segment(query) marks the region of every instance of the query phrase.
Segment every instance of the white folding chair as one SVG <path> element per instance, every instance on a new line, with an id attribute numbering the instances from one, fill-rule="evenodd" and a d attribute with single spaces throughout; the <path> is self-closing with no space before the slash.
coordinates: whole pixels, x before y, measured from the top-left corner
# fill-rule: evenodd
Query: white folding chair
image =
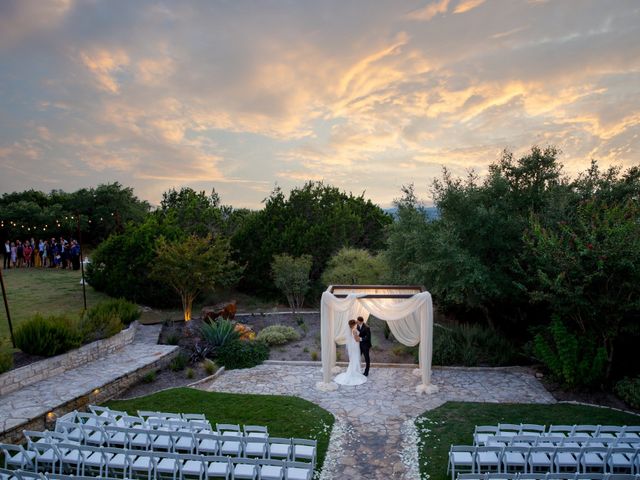
<path id="1" fill-rule="evenodd" d="M 502 471 L 506 473 L 518 473 L 527 471 L 530 447 L 520 446 L 505 446 L 501 457 L 502 463 Z"/>
<path id="2" fill-rule="evenodd" d="M 192 454 L 196 451 L 197 443 L 193 432 L 187 432 L 179 431 L 174 433 L 174 442 L 173 447 L 175 452 L 179 453 L 183 453 Z"/>
<path id="3" fill-rule="evenodd" d="M 195 433 L 194 436 L 196 443 L 196 454 L 205 454 L 211 456 L 216 456 L 220 454 L 220 450 L 221 444 L 219 435 L 212 433 Z"/>
<path id="4" fill-rule="evenodd" d="M 455 480 L 456 472 L 464 468 L 468 473 L 476 473 L 475 464 L 475 454 L 478 447 L 472 446 L 463 446 L 451 445 L 449 452 L 449 458 L 447 472 L 448 474 L 451 470 L 452 480 Z"/>
<path id="5" fill-rule="evenodd" d="M 579 471 L 580 461 L 582 450 L 580 447 L 567 447 L 563 446 L 558 448 L 556 454 L 554 457 L 554 473 L 561 473 L 572 472 L 576 473 Z"/>
<path id="6" fill-rule="evenodd" d="M 527 464 L 529 464 L 528 473 L 545 473 L 553 471 L 554 463 L 554 458 L 558 447 L 552 446 L 538 446 L 531 448 Z"/>
<path id="7" fill-rule="evenodd" d="M 502 447 L 510 444 L 516 439 L 520 437 L 518 435 L 514 436 L 507 436 L 498 435 L 494 436 L 489 436 L 486 440 L 482 446 L 497 446 Z"/>
<path id="8" fill-rule="evenodd" d="M 498 447 L 482 446 L 476 448 L 474 459 L 477 472 L 500 472 L 501 470 L 503 447 Z"/>
<path id="9" fill-rule="evenodd" d="M 518 480 L 546 480 L 546 473 L 521 473 L 519 474 L 518 475 Z"/>
<path id="10" fill-rule="evenodd" d="M 269 437 L 268 441 L 269 443 L 269 458 L 275 459 L 288 460 L 292 459 L 292 440 L 289 438 Z"/>
<path id="11" fill-rule="evenodd" d="M 64 444 L 63 443 L 55 445 L 59 453 L 60 459 L 60 473 L 68 472 L 74 475 L 80 475 L 85 461 L 85 451 L 83 451 L 83 446 L 76 444 Z"/>
<path id="12" fill-rule="evenodd" d="M 196 477 L 201 480 L 206 476 L 207 468 L 207 463 L 204 456 L 200 455 L 184 454 L 180 454 L 183 461 L 182 470 L 182 478 L 191 478 Z"/>
<path id="13" fill-rule="evenodd" d="M 29 445 L 29 450 L 34 453 L 33 461 L 35 471 L 41 471 L 62 472 L 62 453 L 56 448 L 56 444 L 50 443 L 40 443 L 36 442 Z"/>
<path id="14" fill-rule="evenodd" d="M 4 460 L 3 468 L 8 469 L 12 467 L 11 469 L 20 469 L 33 470 L 35 467 L 34 460 L 36 453 L 30 450 L 25 450 L 22 446 L 18 445 L 6 444 L 0 443 L 0 451 Z"/>
<path id="15" fill-rule="evenodd" d="M 313 477 L 313 468 L 310 463 L 296 462 L 285 462 L 285 480 L 311 480 Z"/>
<path id="16" fill-rule="evenodd" d="M 640 439 L 640 426 L 626 426 L 624 433 L 621 436 L 625 438 L 629 438 Z"/>
<path id="17" fill-rule="evenodd" d="M 285 472 L 285 462 L 281 460 L 267 459 L 261 459 L 259 463 L 260 465 L 260 480 L 283 480 Z"/>
<path id="18" fill-rule="evenodd" d="M 292 440 L 293 450 L 293 461 L 298 462 L 301 460 L 310 461 L 312 465 L 312 468 L 315 467 L 315 463 L 317 452 L 317 440 L 293 438 Z"/>
<path id="19" fill-rule="evenodd" d="M 129 478 L 133 478 L 146 473 L 147 477 L 147 480 L 151 480 L 156 478 L 157 454 L 153 452 L 141 451 L 135 450 L 137 451 L 127 451 Z"/>
<path id="20" fill-rule="evenodd" d="M 223 457 L 207 457 L 206 459 L 208 463 L 207 472 L 207 479 L 212 478 L 223 478 L 226 480 L 232 479 L 233 471 L 233 465 L 229 457 Z"/>
<path id="21" fill-rule="evenodd" d="M 258 479 L 260 471 L 259 466 L 256 460 L 244 458 L 240 458 L 233 461 L 234 467 L 233 474 L 233 478 L 236 479 L 251 480 Z"/>
<path id="22" fill-rule="evenodd" d="M 218 441 L 221 445 L 220 450 L 221 455 L 225 456 L 240 457 L 242 456 L 243 440 L 242 436 L 228 435 L 220 435 Z"/>
<path id="23" fill-rule="evenodd" d="M 268 442 L 267 438 L 257 437 L 245 437 L 242 439 L 243 443 L 243 448 L 242 446 L 243 455 L 248 458 L 266 458 L 268 453 Z"/>
<path id="24" fill-rule="evenodd" d="M 520 435 L 512 437 L 510 444 L 508 445 L 513 446 L 532 447 L 537 445 L 540 439 L 546 437 L 542 437 L 533 435 Z"/>
<path id="25" fill-rule="evenodd" d="M 102 447 L 102 449 L 108 456 L 104 474 L 108 477 L 119 477 L 123 478 L 125 477 L 130 478 L 129 467 L 131 460 L 129 452 L 121 449 L 108 447 Z"/>
<path id="26" fill-rule="evenodd" d="M 609 473 L 616 474 L 633 474 L 635 469 L 635 461 L 638 454 L 638 450 L 630 447 L 612 447 L 608 458 L 607 459 L 608 469 Z"/>
<path id="27" fill-rule="evenodd" d="M 189 422 L 194 420 L 201 421 L 205 421 L 207 420 L 205 415 L 204 414 L 194 413 L 182 413 L 181 415 L 182 419 L 189 421 Z"/>
<path id="28" fill-rule="evenodd" d="M 602 446 L 587 446 L 582 449 L 580 460 L 580 469 L 582 473 L 600 473 L 604 474 L 607 473 L 608 460 L 610 449 Z"/>
<path id="29" fill-rule="evenodd" d="M 156 465 L 155 469 L 157 477 L 164 475 L 171 475 L 173 480 L 182 479 L 182 473 L 183 459 L 181 455 L 173 453 L 163 452 L 159 453 L 155 451 L 156 456 Z"/>

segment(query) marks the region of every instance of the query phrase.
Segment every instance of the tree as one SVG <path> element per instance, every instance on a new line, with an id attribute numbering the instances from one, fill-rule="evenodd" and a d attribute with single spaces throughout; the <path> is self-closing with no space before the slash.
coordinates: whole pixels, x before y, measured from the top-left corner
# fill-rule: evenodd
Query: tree
<path id="1" fill-rule="evenodd" d="M 217 286 L 228 286 L 236 280 L 239 273 L 237 265 L 231 260 L 228 240 L 218 237 L 214 239 L 209 235 L 205 237 L 199 237 L 192 235 L 184 239 L 173 241 L 167 241 L 163 236 L 158 240 L 155 250 L 157 257 L 150 273 L 151 278 L 169 284 L 181 299 L 185 322 L 191 319 L 193 302 L 201 293 L 212 290 Z"/>
<path id="2" fill-rule="evenodd" d="M 598 346 L 604 349 L 607 359 L 605 377 L 610 378 L 615 358 L 616 345 L 621 336 L 638 336 L 640 331 L 640 206 L 632 199 L 609 206 L 597 196 L 578 205 L 575 219 L 544 228 L 535 216 L 532 220 L 532 226 L 526 237 L 526 243 L 536 261 L 532 269 L 537 275 L 538 285 L 530 292 L 533 300 L 546 302 L 553 313 L 582 338 L 597 342 Z"/>
<path id="3" fill-rule="evenodd" d="M 325 285 L 338 284 L 358 284 L 363 285 L 380 284 L 385 282 L 389 274 L 389 268 L 386 262 L 386 258 L 381 255 L 374 256 L 365 249 L 360 249 L 345 247 L 338 251 L 329 261 L 325 270 L 322 275 L 322 281 Z"/>
<path id="4" fill-rule="evenodd" d="M 312 265 L 310 273 L 311 288 L 319 288 L 318 281 L 328 259 L 341 248 L 347 246 L 366 249 L 376 253 L 385 247 L 385 227 L 392 222 L 392 218 L 376 205 L 362 195 L 355 196 L 319 182 L 309 182 L 302 187 L 293 189 L 287 198 L 280 188 L 276 188 L 266 200 L 264 209 L 244 216 L 243 221 L 231 239 L 237 262 L 248 265 L 240 285 L 244 289 L 254 293 L 273 294 L 276 290 L 263 279 L 269 275 L 274 255 L 286 253 L 293 256 L 312 255 Z"/>
<path id="5" fill-rule="evenodd" d="M 183 231 L 173 224 L 160 222 L 157 216 L 149 215 L 145 221 L 139 225 L 129 224 L 122 233 L 112 235 L 98 246 L 91 255 L 91 261 L 86 272 L 88 283 L 98 291 L 102 291 L 113 297 L 123 297 L 135 302 L 160 307 L 173 306 L 171 289 L 161 280 L 155 280 L 148 277 L 153 265 L 157 262 L 155 248 L 157 238 L 162 237 L 168 241 L 175 241 L 184 238 Z"/>
<path id="6" fill-rule="evenodd" d="M 219 234 L 222 228 L 223 220 L 220 204 L 220 198 L 214 189 L 208 197 L 204 191 L 197 192 L 190 188 L 184 187 L 179 191 L 172 189 L 164 193 L 158 213 L 164 220 L 176 224 L 188 234 L 195 234 L 203 237 L 208 234 L 215 235 Z"/>
<path id="7" fill-rule="evenodd" d="M 309 288 L 309 275 L 312 264 L 312 257 L 309 255 L 303 255 L 298 257 L 294 257 L 286 254 L 275 255 L 272 264 L 272 273 L 275 286 L 283 292 L 294 314 L 303 306 L 305 296 Z"/>

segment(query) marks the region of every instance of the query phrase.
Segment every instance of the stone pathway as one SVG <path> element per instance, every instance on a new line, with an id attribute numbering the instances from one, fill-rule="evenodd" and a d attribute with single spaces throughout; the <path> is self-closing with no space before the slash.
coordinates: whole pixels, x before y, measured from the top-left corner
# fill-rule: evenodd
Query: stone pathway
<path id="1" fill-rule="evenodd" d="M 323 392 L 315 389 L 315 382 L 322 380 L 319 366 L 298 366 L 265 364 L 251 369 L 229 371 L 211 382 L 197 386 L 203 390 L 242 393 L 293 395 L 306 399 L 321 406 L 335 415 L 336 422 L 322 476 L 327 479 L 398 479 L 411 480 L 419 478 L 416 470 L 417 450 L 413 450 L 407 459 L 406 444 L 412 441 L 409 430 L 415 417 L 448 401 L 470 401 L 508 403 L 555 403 L 554 399 L 528 370 L 519 368 L 499 369 L 483 369 L 447 368 L 433 370 L 432 380 L 441 390 L 435 395 L 419 395 L 414 390 L 419 381 L 410 368 L 372 368 L 368 383 L 354 387 L 341 386 L 334 392 Z"/>
<path id="2" fill-rule="evenodd" d="M 88 394 L 134 372 L 139 369 L 155 362 L 174 351 L 178 347 L 156 344 L 162 325 L 145 326 L 139 325 L 133 342 L 114 352 L 82 366 L 30 385 L 0 397 L 0 434 L 27 423 L 31 420 L 40 417 L 62 405 Z"/>

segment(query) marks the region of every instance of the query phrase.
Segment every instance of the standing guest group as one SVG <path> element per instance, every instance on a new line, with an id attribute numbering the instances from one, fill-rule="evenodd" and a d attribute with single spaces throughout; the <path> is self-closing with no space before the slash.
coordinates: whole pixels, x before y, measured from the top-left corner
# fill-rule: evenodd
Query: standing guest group
<path id="1" fill-rule="evenodd" d="M 7 240 L 4 244 L 3 255 L 3 269 L 18 268 L 50 268 L 71 269 L 76 270 L 80 269 L 80 246 L 78 242 L 72 239 L 68 241 L 61 237 L 58 239 L 42 240 L 37 241 L 33 238 L 22 241 L 18 240 L 12 241 Z"/>

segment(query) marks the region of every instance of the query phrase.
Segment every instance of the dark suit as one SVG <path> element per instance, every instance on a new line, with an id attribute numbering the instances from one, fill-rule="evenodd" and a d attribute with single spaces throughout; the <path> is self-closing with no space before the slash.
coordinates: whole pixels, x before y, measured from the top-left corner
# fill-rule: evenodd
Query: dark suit
<path id="1" fill-rule="evenodd" d="M 368 376 L 369 371 L 370 367 L 370 360 L 369 351 L 371 347 L 371 331 L 367 324 L 363 323 L 362 327 L 358 326 L 357 328 L 361 339 L 360 343 L 360 347 L 361 355 L 363 354 L 366 365 L 364 372 L 364 376 Z"/>

